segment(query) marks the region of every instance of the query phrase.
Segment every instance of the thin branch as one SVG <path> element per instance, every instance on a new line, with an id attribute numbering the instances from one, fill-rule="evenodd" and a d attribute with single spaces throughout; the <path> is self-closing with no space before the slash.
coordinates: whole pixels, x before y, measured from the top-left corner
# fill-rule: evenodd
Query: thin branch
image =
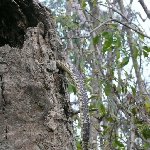
<path id="1" fill-rule="evenodd" d="M 122 22 L 116 19 L 111 19 L 109 20 L 108 20 L 102 23 L 92 30 L 90 31 L 90 35 L 97 30 L 103 26 L 107 24 L 108 24 L 108 23 L 113 21 L 123 25 L 124 26 L 132 30 L 141 35 L 150 39 L 150 36 L 147 35 L 141 32 L 134 28 L 133 28 L 125 23 Z M 73 39 L 86 38 L 90 38 L 90 36 L 82 36 L 80 37 L 63 37 L 60 39 L 71 39 L 69 38 Z"/>
<path id="2" fill-rule="evenodd" d="M 147 35 L 141 32 L 134 28 L 133 28 L 125 23 L 122 22 L 116 19 L 111 19 L 109 20 L 108 20 L 98 26 L 91 31 L 90 30 L 90 35 L 93 31 L 94 32 L 98 29 L 105 25 L 109 22 L 113 21 L 123 25 L 124 26 L 136 32 L 141 35 L 150 39 L 150 36 Z"/>
<path id="3" fill-rule="evenodd" d="M 147 16 L 150 20 L 150 9 L 149 11 L 146 5 L 143 0 L 139 0 L 139 2 L 147 15 Z"/>
<path id="4" fill-rule="evenodd" d="M 85 9 L 85 12 L 91 16 L 92 17 L 99 22 L 100 22 L 100 20 L 91 14 L 89 11 Z"/>
<path id="5" fill-rule="evenodd" d="M 113 21 L 115 19 L 111 19 L 109 20 L 108 20 L 102 23 L 92 30 L 90 31 L 90 35 L 91 34 L 100 28 L 108 23 Z"/>
<path id="6" fill-rule="evenodd" d="M 71 116 L 76 115 L 80 113 L 80 110 L 74 111 L 76 110 L 72 110 L 71 115 L 73 115 Z M 93 108 L 88 110 L 91 112 L 95 111 L 99 111 L 98 110 L 97 108 Z M 100 118 L 100 117 L 99 116 L 99 118 Z"/>
<path id="7" fill-rule="evenodd" d="M 136 32 L 141 35 L 150 39 L 150 36 L 147 35 L 141 32 L 134 28 L 133 28 L 125 23 L 123 23 L 120 21 L 116 19 L 113 19 L 114 22 L 118 22 L 119 23 L 132 30 Z"/>
<path id="8" fill-rule="evenodd" d="M 113 10 L 115 12 L 122 16 L 122 17 L 128 21 L 129 20 L 125 17 L 127 16 L 125 16 L 120 12 L 114 8 L 101 3 L 98 4 L 108 8 Z"/>
<path id="9" fill-rule="evenodd" d="M 141 19 L 144 23 L 145 22 L 147 18 L 146 16 L 145 20 L 142 16 L 140 12 L 136 12 L 135 15 L 138 15 Z"/>
<path id="10" fill-rule="evenodd" d="M 113 21 L 123 25 L 128 28 L 136 32 L 141 35 L 150 39 L 150 36 L 147 35 L 143 33 L 132 27 L 125 23 L 123 23 L 120 21 L 116 19 L 112 19 L 108 20 L 104 22 L 95 28 L 91 31 L 90 30 L 90 34 L 94 32 L 98 29 L 110 22 Z M 90 13 L 86 10 L 84 11 L 93 17 L 93 18 L 100 22 L 102 22 L 97 18 L 95 17 Z M 110 8 L 114 10 L 127 20 L 127 18 L 122 14 L 118 11 L 110 7 Z M 83 38 L 89 38 L 89 36 L 84 36 L 86 37 L 80 37 Z M 76 40 L 76 37 L 72 37 L 75 38 Z M 142 0 L 138 0 L 140 1 Z"/>
<path id="11" fill-rule="evenodd" d="M 62 39 L 79 39 L 86 38 L 90 38 L 90 36 L 86 35 L 88 36 L 78 36 L 74 37 L 76 36 L 72 37 L 74 36 L 70 37 L 66 37 L 68 36 L 62 37 L 59 38 Z"/>

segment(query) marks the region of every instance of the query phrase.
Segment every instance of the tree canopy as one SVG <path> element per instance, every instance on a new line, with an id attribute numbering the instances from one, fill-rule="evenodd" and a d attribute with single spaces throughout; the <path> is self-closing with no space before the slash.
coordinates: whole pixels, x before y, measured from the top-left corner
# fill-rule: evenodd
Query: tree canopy
<path id="1" fill-rule="evenodd" d="M 150 74 L 149 68 L 150 64 L 150 44 L 149 46 L 150 38 L 150 20 L 148 5 L 142 0 L 137 1 L 133 0 L 128 1 L 118 0 L 105 0 L 101 1 L 97 0 L 44 0 L 42 3 L 52 10 L 56 20 L 58 33 L 63 42 L 64 51 L 66 55 L 72 62 L 85 76 L 86 89 L 89 96 L 89 105 L 92 124 L 91 135 L 91 144 L 95 150 L 99 147 L 104 150 L 109 149 L 116 149 L 120 150 L 129 149 L 141 149 L 148 150 L 150 146 L 150 82 L 149 78 Z M 74 123 L 77 136 L 79 132 L 80 123 L 77 117 L 74 117 Z M 70 93 L 76 93 L 75 85 L 69 84 L 68 89 Z M 80 136 L 76 138 L 78 149 L 79 150 L 81 149 L 80 140 Z M 77 104 L 77 100 L 72 100 L 73 108 L 75 108 Z M 143 12 L 142 14 L 137 9 L 139 6 Z M 146 17 L 143 19 L 143 13 Z"/>

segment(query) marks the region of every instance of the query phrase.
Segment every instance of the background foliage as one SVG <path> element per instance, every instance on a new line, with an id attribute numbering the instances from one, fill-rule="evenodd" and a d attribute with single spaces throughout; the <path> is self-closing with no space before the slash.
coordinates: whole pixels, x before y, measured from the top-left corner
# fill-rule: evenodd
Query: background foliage
<path id="1" fill-rule="evenodd" d="M 143 28 L 142 24 L 150 19 L 147 9 L 149 7 L 141 0 L 137 2 L 145 12 L 147 18 L 143 19 L 141 14 L 134 10 L 133 11 L 134 0 L 129 1 L 117 0 L 105 0 L 101 1 L 97 0 L 46 0 L 42 3 L 50 8 L 55 15 L 58 33 L 63 41 L 64 51 L 66 55 L 66 59 L 69 58 L 83 74 L 85 74 L 85 79 L 86 87 L 89 97 L 89 105 L 92 125 L 91 128 L 91 149 L 114 150 L 124 150 L 126 149 L 131 150 L 135 149 L 144 150 L 148 150 L 150 146 L 150 89 L 149 85 L 150 81 L 149 79 L 150 71 L 147 69 L 150 62 L 150 44 L 149 46 L 150 38 L 150 32 L 148 24 L 145 25 L 147 32 Z M 81 149 L 79 132 L 80 126 L 80 122 L 76 115 L 74 118 L 75 131 L 78 150 Z M 76 90 L 74 86 L 70 84 L 68 88 L 70 93 L 76 93 Z M 78 104 L 76 99 L 72 99 L 73 107 L 74 109 Z"/>

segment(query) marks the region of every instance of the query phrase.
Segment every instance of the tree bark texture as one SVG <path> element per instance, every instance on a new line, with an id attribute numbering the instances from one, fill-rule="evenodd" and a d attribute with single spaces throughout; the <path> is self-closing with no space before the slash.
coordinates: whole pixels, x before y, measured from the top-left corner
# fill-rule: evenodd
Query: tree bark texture
<path id="1" fill-rule="evenodd" d="M 46 8 L 36 1 L 28 0 L 25 1 L 21 0 L 5 0 L 0 2 L 0 69 L 0 150 L 75 150 L 72 123 L 70 116 L 70 105 L 64 84 L 64 74 L 62 70 L 57 68 L 55 60 L 58 59 L 63 59 L 61 51 L 62 51 L 61 43 L 56 34 L 54 20 L 50 11 Z"/>

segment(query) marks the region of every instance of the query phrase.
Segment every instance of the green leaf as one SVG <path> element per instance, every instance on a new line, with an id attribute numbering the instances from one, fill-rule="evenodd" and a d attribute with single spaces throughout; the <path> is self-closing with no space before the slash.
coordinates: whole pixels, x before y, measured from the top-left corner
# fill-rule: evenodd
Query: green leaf
<path id="1" fill-rule="evenodd" d="M 114 119 L 112 117 L 108 117 L 106 120 L 110 122 L 114 122 Z"/>
<path id="2" fill-rule="evenodd" d="M 136 88 L 132 86 L 131 85 L 132 93 L 135 97 L 136 93 Z"/>
<path id="3" fill-rule="evenodd" d="M 127 91 L 127 86 L 121 86 L 121 90 L 123 94 L 124 92 L 126 95 Z"/>
<path id="4" fill-rule="evenodd" d="M 116 139 L 113 144 L 115 145 L 113 146 L 115 146 L 118 147 L 116 146 L 120 147 L 124 147 L 123 143 Z"/>
<path id="5" fill-rule="evenodd" d="M 148 57 L 148 53 L 145 51 L 143 51 L 143 53 L 144 57 Z"/>
<path id="6" fill-rule="evenodd" d="M 121 51 L 117 50 L 116 55 L 117 61 L 120 57 L 120 52 Z"/>
<path id="7" fill-rule="evenodd" d="M 150 128 L 146 127 L 144 127 L 142 131 L 142 134 L 145 139 L 150 139 Z"/>
<path id="8" fill-rule="evenodd" d="M 76 143 L 77 149 L 78 150 L 82 150 L 81 141 L 77 141 Z"/>
<path id="9" fill-rule="evenodd" d="M 100 97 L 96 94 L 92 94 L 89 98 L 89 100 L 92 99 L 98 99 Z"/>
<path id="10" fill-rule="evenodd" d="M 108 26 L 112 29 L 117 29 L 118 25 L 117 23 L 112 23 Z"/>
<path id="11" fill-rule="evenodd" d="M 115 35 L 114 35 L 113 39 L 113 43 L 116 48 L 120 48 L 121 46 L 121 39 L 119 35 L 117 34 Z"/>
<path id="12" fill-rule="evenodd" d="M 144 40 L 145 36 L 144 38 L 144 35 L 139 34 L 140 39 Z"/>
<path id="13" fill-rule="evenodd" d="M 137 113 L 137 108 L 134 106 L 131 110 L 132 114 L 135 116 Z"/>
<path id="14" fill-rule="evenodd" d="M 92 104 L 90 104 L 89 109 L 91 109 L 96 108 L 96 104 L 94 103 Z"/>
<path id="15" fill-rule="evenodd" d="M 144 146 L 144 150 L 149 150 L 150 146 L 150 143 L 145 143 Z"/>
<path id="16" fill-rule="evenodd" d="M 111 127 L 110 126 L 106 126 L 102 125 L 101 127 L 103 127 L 104 131 L 103 129 L 102 135 L 104 136 L 108 134 L 109 132 L 110 134 Z"/>
<path id="17" fill-rule="evenodd" d="M 85 0 L 82 0 L 81 6 L 83 10 L 84 9 L 85 9 L 87 5 Z"/>
<path id="18" fill-rule="evenodd" d="M 109 36 L 109 32 L 104 32 L 103 31 L 102 36 L 107 37 Z"/>
<path id="19" fill-rule="evenodd" d="M 87 84 L 89 83 L 94 79 L 92 77 L 87 77 L 85 80 L 86 85 Z"/>
<path id="20" fill-rule="evenodd" d="M 146 100 L 145 105 L 146 112 L 150 113 L 150 102 L 148 100 L 147 102 Z"/>
<path id="21" fill-rule="evenodd" d="M 107 83 L 104 88 L 104 93 L 105 91 L 106 96 L 109 96 L 111 92 L 111 85 Z"/>
<path id="22" fill-rule="evenodd" d="M 101 37 L 97 35 L 97 36 L 93 38 L 93 44 L 95 45 L 99 43 L 100 38 Z"/>
<path id="23" fill-rule="evenodd" d="M 93 0 L 93 6 L 96 7 L 97 5 L 97 0 Z"/>
<path id="24" fill-rule="evenodd" d="M 104 104 L 100 103 L 98 106 L 98 107 L 100 114 L 105 115 L 106 114 L 106 110 Z"/>
<path id="25" fill-rule="evenodd" d="M 69 93 L 73 93 L 76 94 L 77 93 L 76 88 L 73 84 L 68 84 L 68 91 Z"/>
<path id="26" fill-rule="evenodd" d="M 93 92 L 93 88 L 90 86 L 92 85 L 86 84 L 86 88 L 91 94 Z"/>
<path id="27" fill-rule="evenodd" d="M 123 61 L 119 64 L 119 68 L 121 68 L 128 64 L 129 61 L 129 57 L 127 57 L 123 58 Z"/>
<path id="28" fill-rule="evenodd" d="M 113 40 L 111 36 L 109 39 L 105 39 L 105 41 L 103 47 L 103 52 L 105 52 L 109 50 L 108 48 L 110 48 L 113 42 Z"/>
<path id="29" fill-rule="evenodd" d="M 106 51 L 112 50 L 111 45 L 112 47 L 113 41 L 113 37 L 112 33 L 108 32 L 103 32 L 102 35 L 104 39 L 103 50 L 104 54 Z"/>
<path id="30" fill-rule="evenodd" d="M 150 47 L 146 46 L 143 46 L 143 48 L 146 52 L 150 52 Z"/>

